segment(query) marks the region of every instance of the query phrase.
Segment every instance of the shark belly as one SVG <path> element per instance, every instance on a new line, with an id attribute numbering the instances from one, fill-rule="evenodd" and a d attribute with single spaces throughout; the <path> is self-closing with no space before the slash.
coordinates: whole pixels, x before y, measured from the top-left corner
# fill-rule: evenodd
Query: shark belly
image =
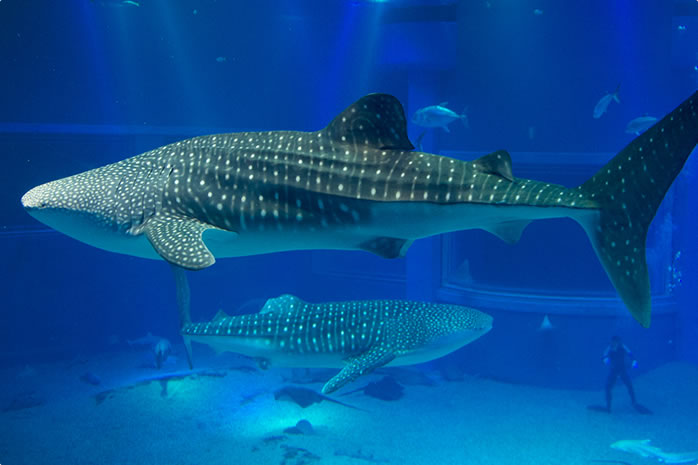
<path id="1" fill-rule="evenodd" d="M 319 368 L 340 368 L 344 366 L 344 361 L 348 355 L 337 351 L 329 352 L 314 352 L 310 354 L 295 350 L 286 350 L 279 348 L 270 338 L 257 338 L 226 336 L 192 335 L 194 336 L 184 336 L 192 341 L 207 345 L 217 352 L 233 352 L 255 358 L 260 358 L 270 361 L 273 366 Z"/>
<path id="2" fill-rule="evenodd" d="M 298 227 L 292 224 L 280 224 L 272 229 L 245 230 L 238 233 L 211 229 L 204 232 L 203 239 L 215 257 L 224 258 L 300 250 L 366 250 L 362 245 L 375 238 L 396 238 L 413 240 L 444 233 L 470 229 L 482 229 L 496 233 L 504 226 L 522 224 L 541 219 L 569 217 L 583 224 L 593 223 L 598 214 L 597 210 L 559 207 L 512 206 L 468 203 L 440 204 L 421 202 L 370 202 L 368 219 L 360 222 L 350 222 L 328 226 Z M 139 257 L 158 258 L 157 254 L 147 242 L 140 244 L 143 250 Z"/>
<path id="3" fill-rule="evenodd" d="M 560 207 L 543 207 L 468 203 L 450 204 L 410 203 L 406 202 L 401 205 L 392 204 L 378 205 L 373 210 L 374 221 L 367 229 L 373 229 L 378 235 L 416 239 L 449 232 L 472 229 L 495 230 L 500 225 L 515 222 L 527 222 L 543 219 L 569 217 L 579 220 L 593 215 L 595 210 Z"/>
<path id="4" fill-rule="evenodd" d="M 442 337 L 437 341 L 429 343 L 411 350 L 399 353 L 394 360 L 385 366 L 399 366 L 419 364 L 428 362 L 442 357 L 459 349 L 475 340 L 490 331 L 491 326 L 481 331 L 467 335 L 463 332 Z"/>

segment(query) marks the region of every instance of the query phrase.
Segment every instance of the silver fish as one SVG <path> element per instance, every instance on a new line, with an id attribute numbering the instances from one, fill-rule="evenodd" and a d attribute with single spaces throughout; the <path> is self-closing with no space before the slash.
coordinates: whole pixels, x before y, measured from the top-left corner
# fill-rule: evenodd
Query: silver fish
<path id="1" fill-rule="evenodd" d="M 450 132 L 448 125 L 454 121 L 461 120 L 465 127 L 469 128 L 468 118 L 465 111 L 460 115 L 445 107 L 449 102 L 443 102 L 438 105 L 429 106 L 419 109 L 413 114 L 412 121 L 415 125 L 431 128 L 441 127 L 445 132 Z"/>
<path id="2" fill-rule="evenodd" d="M 619 83 L 616 89 L 613 93 L 608 93 L 599 100 L 594 109 L 593 113 L 593 117 L 597 119 L 601 117 L 606 112 L 611 101 L 615 101 L 618 103 L 620 103 L 619 95 L 620 85 Z"/>

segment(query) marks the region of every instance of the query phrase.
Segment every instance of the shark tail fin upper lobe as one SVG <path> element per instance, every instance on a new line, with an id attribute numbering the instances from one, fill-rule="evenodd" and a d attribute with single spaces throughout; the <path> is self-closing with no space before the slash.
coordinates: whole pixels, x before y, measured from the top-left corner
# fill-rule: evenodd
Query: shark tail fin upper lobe
<path id="1" fill-rule="evenodd" d="M 589 199 L 598 204 L 600 213 L 594 220 L 580 221 L 587 233 L 598 256 L 615 288 L 635 319 L 645 327 L 650 326 L 651 304 L 649 277 L 645 255 L 646 238 L 648 229 L 664 196 L 698 142 L 698 91 L 673 111 L 640 136 L 635 139 L 578 189 Z"/>

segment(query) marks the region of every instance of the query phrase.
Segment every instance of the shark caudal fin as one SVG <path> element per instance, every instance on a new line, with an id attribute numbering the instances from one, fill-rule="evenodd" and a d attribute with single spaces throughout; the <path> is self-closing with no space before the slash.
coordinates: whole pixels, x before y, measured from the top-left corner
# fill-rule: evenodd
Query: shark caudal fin
<path id="1" fill-rule="evenodd" d="M 645 253 L 647 231 L 664 196 L 698 142 L 698 91 L 673 111 L 628 145 L 592 177 L 578 188 L 581 195 L 598 204 L 599 215 L 578 220 L 586 231 L 598 256 L 615 288 L 635 319 L 646 328 L 650 325 L 651 306 L 650 285 Z"/>

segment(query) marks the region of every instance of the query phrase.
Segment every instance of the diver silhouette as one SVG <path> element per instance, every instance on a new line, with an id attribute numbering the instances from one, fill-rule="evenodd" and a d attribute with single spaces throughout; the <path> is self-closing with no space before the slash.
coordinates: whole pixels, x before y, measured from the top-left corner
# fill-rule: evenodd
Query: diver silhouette
<path id="1" fill-rule="evenodd" d="M 605 351 L 603 357 L 603 363 L 609 366 L 609 371 L 606 382 L 605 388 L 606 406 L 592 405 L 589 409 L 611 413 L 612 397 L 612 390 L 619 376 L 626 386 L 633 406 L 639 413 L 648 414 L 652 413 L 649 409 L 637 402 L 632 382 L 628 374 L 626 367 L 626 359 L 630 359 L 630 364 L 634 369 L 639 365 L 629 348 L 624 344 L 619 336 L 613 336 L 609 345 Z"/>

